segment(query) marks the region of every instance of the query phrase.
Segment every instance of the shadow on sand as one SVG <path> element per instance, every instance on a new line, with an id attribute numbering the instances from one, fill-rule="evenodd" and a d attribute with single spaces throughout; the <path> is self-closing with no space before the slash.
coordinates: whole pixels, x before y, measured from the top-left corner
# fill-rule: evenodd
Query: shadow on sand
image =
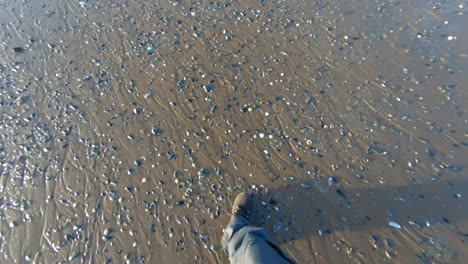
<path id="1" fill-rule="evenodd" d="M 269 190 L 268 194 L 258 194 L 255 198 L 257 206 L 254 224 L 265 228 L 284 243 L 298 239 L 306 239 L 320 234 L 325 236 L 337 231 L 358 231 L 382 228 L 388 228 L 389 221 L 393 221 L 404 227 L 410 225 L 411 220 L 416 225 L 423 227 L 429 224 L 434 225 L 453 225 L 468 218 L 468 211 L 466 207 L 468 203 L 465 193 L 468 188 L 468 180 L 455 179 L 443 181 L 442 180 L 407 186 L 356 189 L 343 187 L 338 184 L 330 186 L 326 183 L 313 185 L 309 188 L 305 188 L 299 184 L 289 184 L 283 187 Z M 459 230 L 458 234 L 468 240 L 468 230 Z"/>

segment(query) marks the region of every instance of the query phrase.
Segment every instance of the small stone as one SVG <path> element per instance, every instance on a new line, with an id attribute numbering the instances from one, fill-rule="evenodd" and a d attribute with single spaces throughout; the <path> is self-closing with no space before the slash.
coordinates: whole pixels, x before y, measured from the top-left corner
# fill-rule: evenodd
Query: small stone
<path id="1" fill-rule="evenodd" d="M 151 131 L 153 135 L 154 135 L 158 136 L 162 134 L 162 132 L 159 128 L 153 127 Z"/>
<path id="2" fill-rule="evenodd" d="M 19 222 L 15 220 L 15 221 L 10 222 L 9 227 L 11 228 L 19 226 Z"/>
<path id="3" fill-rule="evenodd" d="M 222 172 L 221 168 L 217 166 L 216 165 L 215 170 L 216 174 L 219 176 L 221 176 Z"/>
<path id="4" fill-rule="evenodd" d="M 13 50 L 15 53 L 20 53 L 24 52 L 24 49 L 20 47 L 14 47 Z"/>
<path id="5" fill-rule="evenodd" d="M 153 46 L 149 46 L 148 48 L 147 46 L 147 51 L 148 55 L 150 55 L 154 53 L 155 49 L 155 47 Z"/>
<path id="6" fill-rule="evenodd" d="M 396 256 L 397 255 L 393 252 L 388 250 L 385 251 L 387 257 L 391 259 L 395 258 Z"/>
<path id="7" fill-rule="evenodd" d="M 281 230 L 282 226 L 282 224 L 283 224 L 281 220 L 278 220 L 275 224 L 273 229 L 273 233 L 274 231 L 275 233 Z"/>
<path id="8" fill-rule="evenodd" d="M 338 180 L 334 177 L 329 177 L 328 181 L 328 185 L 330 186 L 334 185 L 338 183 Z"/>
<path id="9" fill-rule="evenodd" d="M 213 88 L 211 85 L 204 85 L 203 87 L 205 91 L 205 92 L 210 93 L 212 92 Z"/>
<path id="10" fill-rule="evenodd" d="M 431 225 L 430 221 L 426 219 L 425 221 L 426 227 L 430 227 Z"/>
<path id="11" fill-rule="evenodd" d="M 209 236 L 208 234 L 200 234 L 200 236 L 201 240 L 206 241 L 208 240 Z"/>
<path id="12" fill-rule="evenodd" d="M 204 177 L 208 175 L 209 171 L 208 169 L 204 168 L 202 169 L 198 172 L 199 177 Z"/>
<path id="13" fill-rule="evenodd" d="M 109 235 L 111 233 L 111 229 L 105 229 L 103 233 L 105 235 Z"/>
<path id="14" fill-rule="evenodd" d="M 185 80 L 181 79 L 183 80 L 179 80 L 177 83 L 177 86 L 180 88 L 184 88 L 186 84 Z"/>
<path id="15" fill-rule="evenodd" d="M 389 223 L 388 221 L 388 225 L 392 227 L 394 227 L 400 229 L 401 229 L 401 225 L 394 221 L 390 221 Z"/>
<path id="16" fill-rule="evenodd" d="M 134 160 L 134 164 L 136 167 L 140 167 L 142 164 L 140 160 Z"/>

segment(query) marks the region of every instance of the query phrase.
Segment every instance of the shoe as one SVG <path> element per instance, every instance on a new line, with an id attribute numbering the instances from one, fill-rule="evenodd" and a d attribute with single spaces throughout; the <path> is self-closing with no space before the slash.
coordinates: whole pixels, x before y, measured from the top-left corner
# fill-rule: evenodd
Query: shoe
<path id="1" fill-rule="evenodd" d="M 232 218 L 238 215 L 242 216 L 248 219 L 249 219 L 252 213 L 253 209 L 253 205 L 251 196 L 246 192 L 241 192 L 236 198 L 233 205 L 232 212 Z"/>

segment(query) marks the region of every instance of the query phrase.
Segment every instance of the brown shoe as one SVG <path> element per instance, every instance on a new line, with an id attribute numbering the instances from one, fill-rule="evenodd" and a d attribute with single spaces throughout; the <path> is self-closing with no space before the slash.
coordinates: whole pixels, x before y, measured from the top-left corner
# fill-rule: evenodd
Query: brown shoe
<path id="1" fill-rule="evenodd" d="M 236 198 L 233 205 L 232 212 L 232 217 L 239 215 L 249 219 L 252 213 L 253 209 L 253 205 L 251 196 L 246 192 L 241 192 Z"/>

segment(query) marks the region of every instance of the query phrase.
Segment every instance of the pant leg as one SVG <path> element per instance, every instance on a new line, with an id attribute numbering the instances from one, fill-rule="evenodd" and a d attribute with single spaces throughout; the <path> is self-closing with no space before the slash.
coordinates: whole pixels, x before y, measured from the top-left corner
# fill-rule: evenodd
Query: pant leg
<path id="1" fill-rule="evenodd" d="M 272 242 L 263 228 L 259 228 L 248 225 L 248 220 L 241 216 L 235 216 L 228 225 L 223 235 L 222 242 L 223 249 L 229 257 L 231 264 L 244 263 L 255 263 L 259 264 L 263 263 L 274 264 L 289 264 L 293 262 Z"/>
<path id="2" fill-rule="evenodd" d="M 236 216 L 234 217 L 233 217 L 228 225 L 224 231 L 224 233 L 222 239 L 222 245 L 223 249 L 228 256 L 229 254 L 229 245 L 233 246 L 235 241 L 231 241 L 233 237 L 234 234 L 240 229 L 244 227 L 248 226 L 249 223 L 248 223 L 247 219 L 241 216 Z"/>

